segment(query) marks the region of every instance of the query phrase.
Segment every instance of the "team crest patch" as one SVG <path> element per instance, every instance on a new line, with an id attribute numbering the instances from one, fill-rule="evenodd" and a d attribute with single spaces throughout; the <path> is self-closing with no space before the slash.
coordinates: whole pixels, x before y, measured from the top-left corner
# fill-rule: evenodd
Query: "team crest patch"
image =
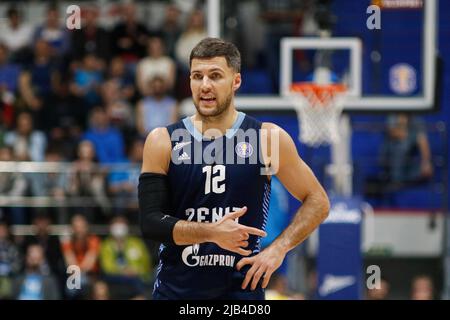
<path id="1" fill-rule="evenodd" d="M 236 145 L 235 150 L 237 155 L 242 158 L 247 158 L 251 156 L 253 152 L 253 148 L 251 144 L 247 142 L 240 142 Z"/>

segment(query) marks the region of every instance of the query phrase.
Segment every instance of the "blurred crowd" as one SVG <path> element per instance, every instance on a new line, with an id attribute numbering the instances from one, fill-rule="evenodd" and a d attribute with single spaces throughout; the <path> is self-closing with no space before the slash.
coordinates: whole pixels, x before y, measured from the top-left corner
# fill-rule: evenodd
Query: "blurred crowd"
<path id="1" fill-rule="evenodd" d="M 150 299 L 156 260 L 153 243 L 146 243 L 132 231 L 137 221 L 137 186 L 145 137 L 153 128 L 167 125 L 179 118 L 179 102 L 190 95 L 189 80 L 189 53 L 197 42 L 206 36 L 203 9 L 195 7 L 181 20 L 182 11 L 175 5 L 167 4 L 162 25 L 151 31 L 137 17 L 138 7 L 131 2 L 117 5 L 119 20 L 109 30 L 101 27 L 99 21 L 100 8 L 92 4 L 82 5 L 82 29 L 68 30 L 58 5 L 48 4 L 44 22 L 40 25 L 29 25 L 18 6 L 10 5 L 2 22 L 0 37 L 0 197 L 3 203 L 0 208 L 0 299 Z M 17 161 L 50 165 L 19 170 L 8 165 Z M 91 224 L 109 224 L 109 228 L 104 237 L 89 230 Z M 29 205 L 25 199 L 51 199 L 43 205 Z M 31 233 L 17 232 L 12 228 L 32 224 Z M 70 225 L 70 230 L 54 232 L 53 225 Z M 12 199 L 18 199 L 17 204 L 3 205 Z"/>
<path id="2" fill-rule="evenodd" d="M 423 274 L 418 274 L 413 277 L 410 282 L 409 300 L 432 300 L 439 299 L 436 290 L 435 286 L 434 281 L 431 275 L 422 273 Z M 393 299 L 392 292 L 392 285 L 390 281 L 385 278 L 381 278 L 378 284 L 372 288 L 366 291 L 366 300 L 388 300 Z"/>
<path id="3" fill-rule="evenodd" d="M 131 1 L 112 4 L 107 10 L 108 25 L 104 23 L 105 11 L 94 3 L 81 3 L 81 29 L 67 28 L 63 8 L 56 2 L 47 5 L 42 23 L 28 21 L 24 14 L 24 7 L 11 2 L 0 25 L 0 143 L 0 193 L 0 217 L 6 217 L 11 224 L 29 224 L 33 215 L 43 207 L 50 211 L 56 223 L 68 223 L 73 214 L 83 209 L 83 213 L 101 223 L 107 222 L 114 214 L 125 213 L 132 222 L 136 215 L 137 184 L 145 137 L 153 128 L 168 125 L 181 116 L 180 103 L 191 96 L 189 82 L 189 56 L 191 50 L 206 34 L 204 1 L 168 2 L 163 4 L 162 17 L 150 25 L 140 10 L 144 7 Z M 273 44 L 283 36 L 299 34 L 300 26 L 310 20 L 312 1 L 291 0 L 281 4 L 274 0 L 265 0 L 258 3 L 259 21 L 266 26 L 265 37 L 258 55 L 249 47 L 253 36 L 230 33 L 227 37 L 238 44 L 242 52 L 243 70 L 250 70 L 256 65 L 266 65 L 266 72 L 278 65 L 278 46 Z M 268 77 L 254 83 L 249 72 L 241 92 L 264 88 L 266 94 L 278 89 L 277 82 Z M 37 170 L 27 169 L 19 172 L 10 166 L 16 161 L 46 162 L 53 165 Z M 237 2 L 233 1 L 227 15 L 237 14 Z M 29 196 L 40 198 L 38 204 L 26 202 Z M 301 7 L 306 10 L 293 10 Z"/>
<path id="4" fill-rule="evenodd" d="M 12 237 L 8 224 L 0 221 L 0 299 L 37 300 L 70 299 L 94 299 L 98 300 L 113 299 L 148 299 L 151 294 L 154 272 L 154 258 L 147 246 L 141 238 L 131 234 L 129 220 L 120 214 L 110 219 L 108 235 L 101 237 L 91 232 L 89 220 L 82 214 L 76 214 L 72 216 L 69 230 L 60 236 L 52 234 L 51 225 L 52 221 L 50 216 L 45 214 L 36 214 L 33 219 L 33 235 Z"/>
<path id="5" fill-rule="evenodd" d="M 137 5 L 130 3 L 118 6 L 119 22 L 107 31 L 98 22 L 100 9 L 94 5 L 82 6 L 82 28 L 67 30 L 57 5 L 47 6 L 45 21 L 42 25 L 29 25 L 15 5 L 8 7 L 0 36 L 0 161 L 24 161 L 60 163 L 72 163 L 71 169 L 61 170 L 49 169 L 45 172 L 19 173 L 2 169 L 0 175 L 1 185 L 0 196 L 9 197 L 35 196 L 62 199 L 69 197 L 90 197 L 93 202 L 91 214 L 104 222 L 115 213 L 112 208 L 136 209 L 129 199 L 136 199 L 137 181 L 145 137 L 153 128 L 174 122 L 179 116 L 179 101 L 190 96 L 189 81 L 189 53 L 196 43 L 206 36 L 203 11 L 195 6 L 185 19 L 180 19 L 181 12 L 176 5 L 166 5 L 164 22 L 155 30 L 150 30 L 137 19 Z M 2 212 L 15 224 L 30 223 L 30 210 L 17 206 L 3 208 Z M 71 211 L 79 211 L 78 206 L 75 210 L 55 209 L 58 222 L 67 224 Z M 121 170 L 115 169 L 119 163 L 123 165 Z"/>

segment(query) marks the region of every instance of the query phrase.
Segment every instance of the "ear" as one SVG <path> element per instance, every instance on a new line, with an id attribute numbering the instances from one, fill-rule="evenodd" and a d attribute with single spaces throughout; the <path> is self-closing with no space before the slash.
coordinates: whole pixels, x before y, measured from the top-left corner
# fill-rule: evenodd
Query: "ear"
<path id="1" fill-rule="evenodd" d="M 233 81 L 233 90 L 234 92 L 238 90 L 240 87 L 242 82 L 241 75 L 240 73 L 235 73 Z"/>

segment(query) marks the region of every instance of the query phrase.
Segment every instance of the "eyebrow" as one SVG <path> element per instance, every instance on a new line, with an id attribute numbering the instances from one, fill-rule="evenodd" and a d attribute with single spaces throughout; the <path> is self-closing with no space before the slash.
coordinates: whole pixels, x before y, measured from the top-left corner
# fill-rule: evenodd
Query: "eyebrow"
<path id="1" fill-rule="evenodd" d="M 210 73 L 212 72 L 216 72 L 218 71 L 224 73 L 225 71 L 223 69 L 219 68 L 214 68 L 210 70 L 208 70 L 206 71 Z M 191 74 L 194 73 L 200 73 L 203 71 L 201 70 L 193 70 L 192 69 Z"/>

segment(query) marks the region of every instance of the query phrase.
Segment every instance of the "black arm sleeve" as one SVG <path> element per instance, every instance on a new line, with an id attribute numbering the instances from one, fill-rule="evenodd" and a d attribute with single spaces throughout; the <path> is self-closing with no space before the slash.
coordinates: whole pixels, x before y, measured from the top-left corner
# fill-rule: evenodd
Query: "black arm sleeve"
<path id="1" fill-rule="evenodd" d="M 143 236 L 152 240 L 169 244 L 175 244 L 173 238 L 173 230 L 176 223 L 179 219 L 163 213 L 164 207 L 167 206 L 169 195 L 169 190 L 167 176 L 162 174 L 150 173 L 142 173 L 139 178 L 138 192 L 139 206 L 139 213 L 140 225 Z"/>

